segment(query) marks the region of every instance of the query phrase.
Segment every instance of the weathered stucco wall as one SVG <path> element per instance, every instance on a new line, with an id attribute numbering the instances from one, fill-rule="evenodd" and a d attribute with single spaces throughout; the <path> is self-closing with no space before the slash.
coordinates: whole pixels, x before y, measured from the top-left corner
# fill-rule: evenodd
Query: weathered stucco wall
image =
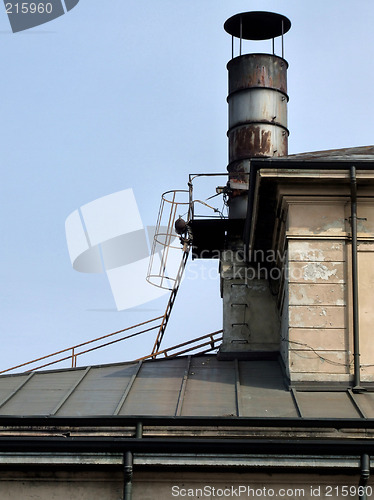
<path id="1" fill-rule="evenodd" d="M 362 380 L 374 380 L 374 347 L 373 336 L 374 314 L 374 243 L 368 242 L 359 244 L 358 262 L 359 296 L 360 322 L 359 321 L 360 331 L 360 347 L 361 355 L 360 359 Z M 374 213 L 370 220 L 374 221 Z"/>
<path id="2" fill-rule="evenodd" d="M 285 266 L 285 275 L 281 337 L 283 344 L 281 351 L 288 375 L 292 381 L 328 381 L 333 382 L 348 381 L 353 372 L 352 291 L 350 226 L 350 200 L 345 196 L 337 197 L 335 192 L 333 196 L 283 196 L 281 201 L 285 215 L 284 241 L 278 241 L 279 247 L 287 248 L 287 260 Z M 374 381 L 374 345 L 371 339 L 371 328 L 374 321 L 374 308 L 372 307 L 374 295 L 374 202 L 365 199 L 358 202 L 358 217 L 365 219 L 359 221 L 359 276 L 360 354 L 362 381 Z"/>
<path id="3" fill-rule="evenodd" d="M 349 353 L 347 319 L 346 311 L 347 297 L 347 282 L 345 270 L 345 247 L 344 242 L 335 240 L 311 241 L 289 240 L 289 330 L 290 370 L 295 373 L 304 373 L 303 379 L 319 377 L 323 378 L 325 373 L 334 374 L 349 374 Z"/>

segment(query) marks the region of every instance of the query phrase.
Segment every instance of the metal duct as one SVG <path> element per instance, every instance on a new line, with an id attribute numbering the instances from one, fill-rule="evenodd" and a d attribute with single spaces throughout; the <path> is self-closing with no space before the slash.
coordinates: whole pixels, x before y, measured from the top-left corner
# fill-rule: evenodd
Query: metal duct
<path id="1" fill-rule="evenodd" d="M 229 152 L 229 163 L 227 168 L 230 174 L 230 182 L 231 194 L 229 202 L 229 218 L 245 218 L 246 214 L 250 164 L 250 158 L 275 157 L 288 155 L 287 101 L 287 72 L 288 64 L 284 57 L 283 35 L 290 29 L 291 23 L 285 16 L 267 12 L 248 12 L 235 15 L 226 21 L 224 28 L 232 37 L 232 58 L 227 65 L 229 84 L 228 104 L 229 122 L 228 132 Z M 254 53 L 242 54 L 243 40 L 263 40 L 272 39 L 272 54 Z M 282 58 L 274 54 L 274 38 L 282 35 Z M 239 56 L 234 57 L 234 37 L 240 40 Z"/>

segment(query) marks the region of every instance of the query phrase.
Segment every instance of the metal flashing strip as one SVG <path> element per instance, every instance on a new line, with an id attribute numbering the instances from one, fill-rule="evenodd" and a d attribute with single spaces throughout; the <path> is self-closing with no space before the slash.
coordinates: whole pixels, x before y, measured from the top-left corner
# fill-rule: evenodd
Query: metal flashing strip
<path id="1" fill-rule="evenodd" d="M 134 466 L 159 466 L 194 467 L 198 466 L 213 467 L 226 467 L 275 468 L 312 469 L 360 469 L 360 456 L 329 456 L 317 455 L 313 456 L 303 455 L 271 455 L 259 454 L 255 455 L 241 454 L 204 454 L 198 455 L 189 453 L 183 454 L 157 453 L 136 453 L 134 457 Z M 42 465 L 57 466 L 123 466 L 123 453 L 53 453 L 49 452 L 39 453 L 29 453 L 1 452 L 0 457 L 0 465 L 15 466 L 38 466 Z"/>
<path id="2" fill-rule="evenodd" d="M 262 455 L 272 455 L 281 456 L 288 455 L 299 456 L 301 451 L 303 455 L 316 456 L 331 456 L 331 450 L 334 450 L 334 456 L 356 456 L 373 453 L 373 439 L 366 437 L 357 438 L 327 439 L 321 438 L 307 439 L 257 438 L 200 438 L 195 436 L 187 438 L 160 438 L 152 437 L 139 439 L 135 438 L 103 437 L 51 436 L 32 436 L 12 436 L 0 437 L 0 453 L 8 452 L 23 453 L 76 453 L 123 453 L 131 451 L 131 453 L 184 454 L 189 453 L 193 448 L 195 455 L 218 454 L 226 455 L 241 454 L 248 454 L 248 456 L 257 456 L 260 450 Z"/>
<path id="3" fill-rule="evenodd" d="M 64 416 L 0 415 L 0 427 L 9 427 L 23 429 L 30 426 L 41 426 L 46 430 L 50 428 L 54 429 L 59 426 L 74 426 L 81 429 L 92 427 L 99 429 L 103 427 L 134 426 L 141 422 L 143 426 L 171 427 L 205 427 L 209 428 L 218 426 L 231 427 L 246 427 L 291 428 L 306 428 L 329 429 L 333 428 L 366 429 L 374 430 L 374 418 L 339 418 L 325 417 L 321 418 L 311 417 L 259 417 L 211 416 L 183 416 L 179 417 L 150 415 L 128 416 L 121 415 L 115 416 Z"/>
<path id="4" fill-rule="evenodd" d="M 20 385 L 0 402 L 0 408 L 1 408 L 14 396 L 28 383 L 33 376 L 34 376 L 35 372 L 30 372 L 26 379 L 22 381 Z"/>
<path id="5" fill-rule="evenodd" d="M 181 416 L 182 409 L 187 382 L 191 363 L 191 356 L 187 356 L 187 363 L 180 390 L 176 409 L 175 414 L 175 416 Z"/>
<path id="6" fill-rule="evenodd" d="M 296 392 L 295 388 L 291 387 L 290 390 L 295 407 L 300 418 L 304 418 L 303 417 L 300 405 L 298 401 L 297 394 L 297 390 Z"/>
<path id="7" fill-rule="evenodd" d="M 80 377 L 66 394 L 63 398 L 51 412 L 52 413 L 49 414 L 54 415 L 58 412 L 68 399 L 73 393 L 86 376 L 90 370 L 91 368 L 92 367 L 87 367 L 81 375 Z"/>
<path id="8" fill-rule="evenodd" d="M 132 387 L 141 367 L 143 362 L 139 361 L 137 364 L 135 371 L 132 376 L 128 384 L 127 385 L 123 395 L 120 400 L 115 410 L 114 411 L 113 415 L 119 415 L 119 413 Z"/>
<path id="9" fill-rule="evenodd" d="M 198 466 L 221 467 L 240 467 L 261 468 L 265 467 L 274 468 L 313 469 L 359 469 L 360 465 L 360 456 L 318 456 L 296 455 L 265 455 L 261 454 L 257 455 L 237 454 L 228 455 L 212 454 L 199 455 L 193 454 L 143 454 L 141 453 L 134 456 L 134 465 L 139 466 L 189 466 L 194 467 Z"/>
<path id="10" fill-rule="evenodd" d="M 71 465 L 76 465 L 80 466 L 89 465 L 108 465 L 112 466 L 114 465 L 123 466 L 123 454 L 121 453 L 114 454 L 108 453 L 76 453 L 72 454 L 40 453 L 6 453 L 0 453 L 0 465 L 15 465 L 19 466 L 26 465 L 48 465 L 52 466 Z"/>
<path id="11" fill-rule="evenodd" d="M 354 406 L 362 418 L 366 419 L 368 418 L 364 411 L 360 405 L 352 390 L 353 389 L 348 389 L 347 392 Z"/>
<path id="12" fill-rule="evenodd" d="M 236 412 L 238 417 L 242 417 L 241 406 L 241 392 L 240 377 L 239 364 L 238 359 L 234 359 L 235 369 L 235 390 L 236 408 Z"/>
<path id="13" fill-rule="evenodd" d="M 344 159 L 342 158 L 331 157 L 330 159 L 318 157 L 311 159 L 294 159 L 285 157 L 283 158 L 251 158 L 251 168 L 253 165 L 256 169 L 261 168 L 297 169 L 317 169 L 315 168 L 326 170 L 332 169 L 333 170 L 349 170 L 350 166 L 354 165 L 359 170 L 374 170 L 374 157 L 365 159 L 351 158 L 348 157 Z"/>

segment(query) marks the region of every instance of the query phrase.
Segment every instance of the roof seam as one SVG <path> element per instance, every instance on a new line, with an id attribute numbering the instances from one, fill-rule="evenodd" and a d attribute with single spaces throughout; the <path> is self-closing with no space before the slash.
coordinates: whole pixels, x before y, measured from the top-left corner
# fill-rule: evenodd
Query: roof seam
<path id="1" fill-rule="evenodd" d="M 241 390 L 240 379 L 239 364 L 238 359 L 234 359 L 235 371 L 235 389 L 236 409 L 236 413 L 238 417 L 242 416 L 241 413 L 241 403 L 240 405 L 241 399 Z"/>
<path id="2" fill-rule="evenodd" d="M 292 398 L 294 405 L 299 417 L 302 418 L 303 418 L 303 416 L 300 405 L 298 400 L 297 393 L 295 388 L 291 387 L 290 390 Z"/>
<path id="3" fill-rule="evenodd" d="M 113 415 L 118 415 L 123 406 L 128 395 L 132 387 L 137 376 L 142 365 L 143 361 L 139 361 L 133 374 L 128 384 L 127 385 L 125 390 L 115 410 L 114 411 Z"/>
<path id="4" fill-rule="evenodd" d="M 34 376 L 35 372 L 31 372 L 25 380 L 9 395 L 0 403 L 0 408 L 1 408 L 6 404 L 8 403 L 10 399 L 14 397 L 30 380 L 33 376 Z"/>
<path id="5" fill-rule="evenodd" d="M 367 417 L 367 416 L 355 397 L 354 393 L 353 393 L 352 389 L 348 389 L 347 392 L 348 395 L 355 408 L 358 412 L 360 416 L 366 419 Z"/>
<path id="6" fill-rule="evenodd" d="M 181 416 L 182 408 L 184 400 L 184 396 L 186 388 L 191 361 L 191 356 L 190 354 L 187 358 L 187 362 L 185 370 L 180 389 L 178 399 L 177 405 L 175 413 L 175 416 Z"/>
<path id="7" fill-rule="evenodd" d="M 73 393 L 86 376 L 90 370 L 91 368 L 92 367 L 87 367 L 81 376 L 70 389 L 65 395 L 63 398 L 52 411 L 49 415 L 55 415 L 61 408 Z"/>

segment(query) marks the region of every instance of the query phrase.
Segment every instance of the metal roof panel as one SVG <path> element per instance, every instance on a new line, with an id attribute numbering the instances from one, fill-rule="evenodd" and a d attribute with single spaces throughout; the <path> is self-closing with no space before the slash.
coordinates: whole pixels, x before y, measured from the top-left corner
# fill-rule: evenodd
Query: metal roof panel
<path id="1" fill-rule="evenodd" d="M 175 415 L 182 382 L 186 366 L 186 358 L 178 359 L 178 358 L 161 361 L 150 361 L 143 364 L 123 405 L 119 413 L 121 415 L 159 415 L 171 416 Z"/>
<path id="2" fill-rule="evenodd" d="M 307 392 L 297 391 L 297 399 L 300 406 L 301 413 L 304 418 L 356 418 L 361 417 L 346 392 L 335 392 L 331 391 L 327 392 L 318 392 L 320 391 Z"/>
<path id="3" fill-rule="evenodd" d="M 216 357 L 197 357 L 192 359 L 187 381 L 182 410 L 182 416 L 222 416 L 237 415 L 236 400 L 236 382 L 234 361 L 218 361 Z"/>
<path id="4" fill-rule="evenodd" d="M 56 406 L 80 375 L 81 370 L 65 371 L 51 373 L 47 376 L 42 373 L 35 373 L 0 409 L 0 415 L 5 415 L 9 414 L 14 415 L 38 415 L 43 414 L 48 415 L 53 412 Z M 2 379 L 0 383 L 5 383 Z"/>
<path id="5" fill-rule="evenodd" d="M 368 393 L 354 394 L 355 401 L 359 404 L 359 408 L 364 412 L 366 418 L 374 418 L 374 393 Z"/>
<path id="6" fill-rule="evenodd" d="M 285 388 L 283 376 L 281 369 L 278 363 L 274 361 L 254 361 L 250 363 L 244 362 L 239 363 L 240 372 L 241 416 L 248 417 L 297 417 L 298 415 L 291 393 Z"/>
<path id="7" fill-rule="evenodd" d="M 75 369 L 38 372 L 34 374 L 0 376 L 0 415 L 16 416 L 101 417 L 142 415 L 147 416 L 215 417 L 230 416 L 261 418 L 325 418 L 353 419 L 365 417 L 374 418 L 374 394 L 369 393 L 350 396 L 347 391 L 329 391 L 323 388 L 308 392 L 300 388 L 292 393 L 284 383 L 284 376 L 277 360 L 218 360 L 215 355 L 197 356 L 150 360 L 139 363 L 135 362 Z"/>
<path id="8" fill-rule="evenodd" d="M 82 381 L 57 413 L 58 416 L 81 415 L 113 415 L 118 404 L 132 377 L 136 370 L 137 364 L 126 364 L 122 365 L 113 365 L 105 367 L 92 367 L 90 371 Z"/>

